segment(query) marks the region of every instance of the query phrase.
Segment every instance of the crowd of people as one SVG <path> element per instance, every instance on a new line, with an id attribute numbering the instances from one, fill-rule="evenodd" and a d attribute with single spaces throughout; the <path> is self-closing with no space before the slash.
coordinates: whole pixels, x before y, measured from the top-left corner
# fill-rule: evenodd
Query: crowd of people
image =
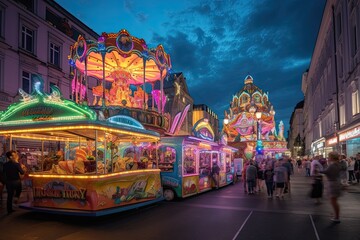
<path id="1" fill-rule="evenodd" d="M 277 198 L 284 198 L 284 193 L 291 192 L 290 183 L 290 177 L 293 173 L 294 170 L 291 158 L 285 157 L 277 160 L 273 158 L 258 159 L 254 160 L 248 161 L 244 164 L 242 174 L 244 182 L 244 189 L 246 193 L 250 195 L 259 192 L 264 191 L 264 185 L 266 188 L 268 198 L 273 198 L 274 196 Z"/>
<path id="2" fill-rule="evenodd" d="M 290 177 L 294 174 L 294 169 L 297 168 L 297 172 L 301 173 L 303 168 L 306 176 L 312 178 L 312 182 L 309 196 L 314 199 L 316 204 L 321 204 L 321 200 L 323 196 L 324 189 L 327 189 L 328 196 L 334 213 L 331 219 L 334 223 L 339 223 L 340 208 L 338 203 L 338 199 L 341 195 L 342 190 L 351 184 L 359 184 L 360 178 L 360 153 L 353 157 L 347 157 L 336 152 L 330 152 L 327 157 L 317 156 L 307 159 L 299 159 L 295 160 L 285 156 L 279 159 L 271 158 L 256 158 L 245 162 L 242 171 L 242 175 L 245 193 L 251 195 L 265 190 L 264 185 L 266 186 L 266 192 L 269 199 L 274 197 L 283 199 L 285 193 L 291 193 Z M 327 179 L 325 187 L 323 179 L 324 175 Z"/>

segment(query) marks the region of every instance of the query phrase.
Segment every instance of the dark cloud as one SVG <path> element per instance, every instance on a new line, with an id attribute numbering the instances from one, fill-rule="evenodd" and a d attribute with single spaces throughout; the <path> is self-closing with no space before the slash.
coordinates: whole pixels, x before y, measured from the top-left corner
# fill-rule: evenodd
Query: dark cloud
<path id="1" fill-rule="evenodd" d="M 243 87 L 244 78 L 249 74 L 253 76 L 255 84 L 264 91 L 269 93 L 269 98 L 275 109 L 277 122 L 282 119 L 287 129 L 290 116 L 295 106 L 303 97 L 301 90 L 301 81 L 302 73 L 308 68 L 310 61 L 326 0 L 305 1 L 298 0 L 198 0 L 178 2 L 174 1 L 170 5 L 166 0 L 140 3 L 134 0 L 125 0 L 120 4 L 114 1 L 110 9 L 108 1 L 96 2 L 89 2 L 86 6 L 86 11 L 81 11 L 81 19 L 91 27 L 98 26 L 98 31 L 116 32 L 121 28 L 134 27 L 128 31 L 136 36 L 142 38 L 146 31 L 147 35 L 145 39 L 149 47 L 156 47 L 160 42 L 171 56 L 174 71 L 183 72 L 187 80 L 190 92 L 196 103 L 204 103 L 210 106 L 218 115 L 221 120 L 225 109 L 227 110 L 233 95 Z M 56 0 L 72 9 L 76 13 L 85 6 L 77 1 Z M 106 13 L 101 16 L 101 21 L 93 15 L 100 9 L 106 9 Z M 121 16 L 121 27 L 114 29 L 114 21 Z"/>
<path id="2" fill-rule="evenodd" d="M 196 103 L 204 103 L 210 106 L 222 120 L 224 110 L 227 110 L 233 95 L 242 88 L 244 79 L 247 74 L 251 74 L 254 78 L 254 83 L 264 91 L 269 93 L 269 97 L 275 108 L 277 121 L 282 120 L 287 128 L 290 116 L 295 106 L 303 97 L 301 90 L 301 75 L 308 67 L 315 42 L 325 1 L 277 0 L 265 0 L 263 1 L 251 1 L 247 4 L 242 1 L 204 1 L 176 13 L 172 13 L 172 20 L 163 25 L 168 29 L 166 36 L 154 35 L 153 40 L 162 42 L 172 57 L 173 68 L 177 71 L 182 71 L 187 78 L 190 91 Z"/>

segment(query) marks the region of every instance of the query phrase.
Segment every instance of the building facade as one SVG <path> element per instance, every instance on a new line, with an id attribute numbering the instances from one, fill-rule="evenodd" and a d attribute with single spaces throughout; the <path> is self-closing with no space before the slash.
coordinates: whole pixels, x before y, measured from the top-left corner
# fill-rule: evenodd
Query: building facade
<path id="1" fill-rule="evenodd" d="M 50 92 L 50 85 L 57 85 L 63 94 L 64 98 L 71 98 L 72 93 L 71 83 L 72 77 L 68 58 L 70 47 L 77 39 L 80 34 L 88 38 L 97 39 L 98 34 L 84 24 L 72 15 L 53 0 L 0 0 L 0 110 L 4 110 L 8 105 L 15 101 L 18 94 L 18 89 L 21 88 L 26 92 L 32 92 L 32 75 L 39 74 L 44 80 L 44 87 L 46 92 Z"/>
<path id="2" fill-rule="evenodd" d="M 187 135 L 191 134 L 193 113 L 193 105 L 194 101 L 189 92 L 185 77 L 182 72 L 177 73 L 171 73 L 164 81 L 164 92 L 166 96 L 167 100 L 165 107 L 165 112 L 169 112 L 172 120 L 179 112 L 183 112 L 187 105 L 189 105 L 189 109 L 186 114 L 186 117 L 183 122 L 178 133 L 180 135 Z"/>
<path id="3" fill-rule="evenodd" d="M 360 86 L 359 80 L 360 76 L 360 2 L 355 0 L 328 0 L 326 3 L 317 39 L 311 61 L 308 71 L 303 74 L 302 81 L 302 90 L 305 96 L 304 113 L 305 146 L 307 155 L 321 155 L 326 156 L 328 152 L 335 150 L 352 157 L 360 148 L 360 100 L 359 96 Z"/>
<path id="4" fill-rule="evenodd" d="M 288 147 L 292 157 L 297 157 L 304 156 L 304 145 L 305 141 L 304 136 L 304 114 L 303 109 L 304 105 L 304 101 L 300 101 L 295 107 L 290 119 L 290 128 L 288 136 Z"/>
<path id="5" fill-rule="evenodd" d="M 192 125 L 194 126 L 196 123 L 197 122 L 202 119 L 207 119 L 215 134 L 215 139 L 218 140 L 219 138 L 219 120 L 217 114 L 209 107 L 205 104 L 196 104 L 198 105 L 193 105 L 193 114 Z"/>

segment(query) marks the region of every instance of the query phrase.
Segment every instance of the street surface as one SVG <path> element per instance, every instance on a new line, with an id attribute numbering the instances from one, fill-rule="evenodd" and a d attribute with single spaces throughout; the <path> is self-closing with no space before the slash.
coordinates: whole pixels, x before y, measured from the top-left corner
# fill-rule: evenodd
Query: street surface
<path id="1" fill-rule="evenodd" d="M 360 185 L 353 185 L 347 188 L 340 199 L 341 213 L 341 224 L 333 224 L 330 220 L 331 209 L 328 199 L 324 199 L 322 204 L 317 205 L 307 196 L 310 189 L 311 179 L 304 177 L 303 172 L 292 177 L 292 194 L 286 194 L 285 199 L 268 199 L 264 192 L 253 195 L 245 195 L 242 182 L 185 199 L 171 202 L 163 202 L 147 207 L 127 212 L 96 218 L 55 215 L 32 212 L 18 208 L 12 215 L 6 215 L 6 203 L 3 199 L 0 215 L 0 238 L 5 240 L 20 239 L 34 240 L 41 239 L 59 239 L 63 240 L 84 239 L 121 239 L 144 240 L 148 239 L 165 240 L 189 239 L 194 240 L 200 239 L 213 240 L 249 240 L 254 239 L 273 240 L 360 240 Z"/>

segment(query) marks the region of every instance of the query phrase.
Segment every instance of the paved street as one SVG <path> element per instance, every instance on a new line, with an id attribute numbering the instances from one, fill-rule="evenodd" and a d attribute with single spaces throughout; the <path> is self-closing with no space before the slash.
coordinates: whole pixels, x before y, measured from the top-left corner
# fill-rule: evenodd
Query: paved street
<path id="1" fill-rule="evenodd" d="M 360 240 L 360 213 L 359 209 L 360 197 L 360 185 L 350 186 L 344 193 L 340 200 L 341 210 L 341 224 L 332 224 L 330 220 L 331 208 L 326 198 L 321 205 L 315 205 L 312 199 L 307 197 L 310 185 L 310 179 L 298 174 L 293 177 L 291 195 L 287 194 L 285 199 L 267 199 L 264 193 L 249 196 L 244 194 L 242 183 L 232 185 L 187 199 L 170 202 L 164 202 L 148 207 L 128 212 L 97 218 L 72 217 L 30 212 L 20 209 L 8 217 L 5 213 L 5 200 L 2 204 L 0 226 L 1 231 L 0 239 L 103 239 L 205 239 L 209 240 L 256 239 L 282 239 L 303 240 L 320 239 L 329 240 L 336 239 L 347 240 Z"/>

